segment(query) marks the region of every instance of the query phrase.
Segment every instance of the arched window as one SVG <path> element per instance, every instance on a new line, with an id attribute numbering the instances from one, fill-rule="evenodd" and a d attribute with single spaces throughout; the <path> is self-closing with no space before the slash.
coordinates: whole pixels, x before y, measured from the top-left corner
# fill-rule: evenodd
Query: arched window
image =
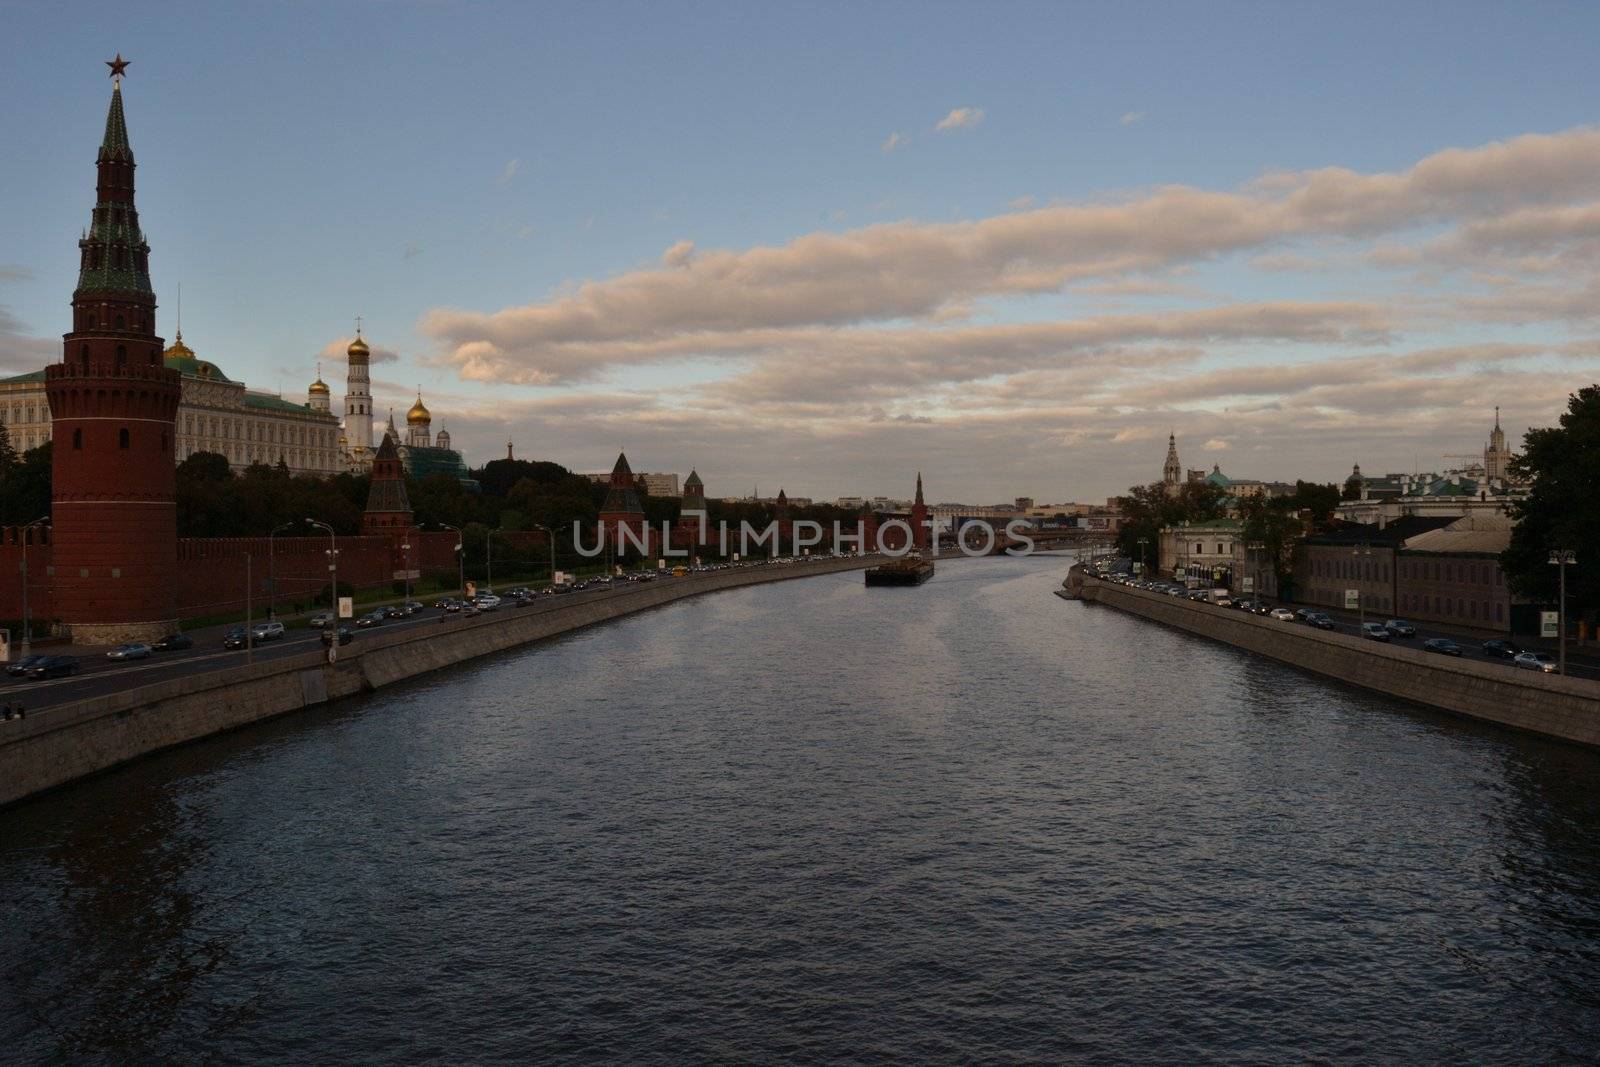
<path id="1" fill-rule="evenodd" d="M 125 345 L 118 345 L 115 352 L 115 363 L 116 369 L 121 370 L 125 368 L 127 357 L 127 350 Z"/>
<path id="2" fill-rule="evenodd" d="M 82 428 L 74 428 L 72 438 L 72 448 L 75 450 L 82 450 Z"/>
<path id="3" fill-rule="evenodd" d="M 161 438 L 161 449 L 164 454 L 168 450 L 169 442 L 167 431 L 162 431 Z"/>
<path id="4" fill-rule="evenodd" d="M 90 352 L 88 344 L 81 344 L 79 356 L 82 368 L 87 369 L 90 362 Z"/>
<path id="5" fill-rule="evenodd" d="M 119 448 L 123 450 L 129 449 L 130 445 L 130 434 L 128 428 L 121 428 L 119 431 Z"/>
<path id="6" fill-rule="evenodd" d="M 115 327 L 118 331 L 125 329 L 125 323 L 124 316 L 120 315 L 116 316 L 115 323 Z"/>

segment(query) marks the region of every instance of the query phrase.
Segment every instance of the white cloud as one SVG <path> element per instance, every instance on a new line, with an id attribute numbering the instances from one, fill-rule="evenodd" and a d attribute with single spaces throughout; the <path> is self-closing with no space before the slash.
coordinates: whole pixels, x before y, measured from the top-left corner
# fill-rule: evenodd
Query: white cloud
<path id="1" fill-rule="evenodd" d="M 888 154 L 903 148 L 908 144 L 908 139 L 899 132 L 891 132 L 880 147 L 881 153 Z"/>
<path id="2" fill-rule="evenodd" d="M 1125 113 L 1120 117 L 1119 121 L 1122 126 L 1129 126 L 1140 122 L 1146 118 L 1147 114 L 1141 111 L 1130 111 Z"/>
<path id="3" fill-rule="evenodd" d="M 1015 210 L 1022 210 L 1030 208 L 1034 206 L 1036 202 L 1035 197 L 1029 194 L 1024 194 L 1010 199 L 1007 203 L 1008 208 Z"/>
<path id="4" fill-rule="evenodd" d="M 500 173 L 494 180 L 495 184 L 500 185 L 505 185 L 511 182 L 517 173 L 520 165 L 520 159 L 511 159 L 505 165 Z"/>
<path id="5" fill-rule="evenodd" d="M 973 107 L 958 107 L 950 111 L 935 126 L 935 131 L 944 131 L 974 127 L 983 121 L 985 114 L 983 108 Z"/>

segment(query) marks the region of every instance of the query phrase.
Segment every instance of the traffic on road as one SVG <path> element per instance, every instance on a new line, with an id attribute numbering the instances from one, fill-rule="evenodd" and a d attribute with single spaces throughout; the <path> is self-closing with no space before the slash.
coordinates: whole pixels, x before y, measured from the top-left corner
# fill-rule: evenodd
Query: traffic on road
<path id="1" fill-rule="evenodd" d="M 1126 562 L 1103 557 L 1086 563 L 1085 570 L 1092 576 L 1118 584 L 1209 605 L 1218 610 L 1242 610 L 1287 624 L 1304 625 L 1325 631 L 1342 633 L 1378 643 L 1410 646 L 1431 654 L 1474 659 L 1501 664 L 1508 668 L 1554 674 L 1559 672 L 1558 658 L 1545 649 L 1530 646 L 1511 638 L 1482 638 L 1400 618 L 1368 617 L 1350 618 L 1313 607 L 1290 605 L 1270 605 L 1255 598 L 1236 598 L 1225 589 L 1190 589 L 1176 582 L 1138 577 L 1118 568 L 1126 566 Z M 1576 677 L 1600 678 L 1600 666 L 1585 656 L 1568 655 L 1566 674 Z"/>

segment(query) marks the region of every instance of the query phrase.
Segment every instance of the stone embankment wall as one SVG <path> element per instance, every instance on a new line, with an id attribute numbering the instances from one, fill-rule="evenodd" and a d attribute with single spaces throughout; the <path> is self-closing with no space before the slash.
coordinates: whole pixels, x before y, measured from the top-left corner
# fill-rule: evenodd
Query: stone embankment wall
<path id="1" fill-rule="evenodd" d="M 860 569 L 881 561 L 874 556 L 731 570 L 646 583 L 592 599 L 548 598 L 531 607 L 502 609 L 476 618 L 362 633 L 354 642 L 340 648 L 337 663 L 328 664 L 323 650 L 175 678 L 37 712 L 24 721 L 8 723 L 0 739 L 0 804 L 9 803 L 96 773 L 156 751 L 294 711 L 393 684 L 421 674 L 696 595 L 731 588 Z"/>
<path id="2" fill-rule="evenodd" d="M 1445 711 L 1562 740 L 1600 747 L 1600 682 L 1512 669 L 1508 665 L 1441 656 L 1402 644 L 1385 644 L 1129 587 L 1081 576 L 1081 600 L 1111 607 L 1260 654 L 1329 677 Z"/>

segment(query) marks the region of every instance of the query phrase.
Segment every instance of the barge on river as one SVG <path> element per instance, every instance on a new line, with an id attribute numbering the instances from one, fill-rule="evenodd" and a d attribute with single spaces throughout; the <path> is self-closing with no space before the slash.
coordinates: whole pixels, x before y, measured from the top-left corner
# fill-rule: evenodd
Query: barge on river
<path id="1" fill-rule="evenodd" d="M 908 555 L 865 570 L 865 585 L 870 586 L 914 586 L 922 584 L 932 577 L 935 570 L 934 561 L 913 555 Z"/>

